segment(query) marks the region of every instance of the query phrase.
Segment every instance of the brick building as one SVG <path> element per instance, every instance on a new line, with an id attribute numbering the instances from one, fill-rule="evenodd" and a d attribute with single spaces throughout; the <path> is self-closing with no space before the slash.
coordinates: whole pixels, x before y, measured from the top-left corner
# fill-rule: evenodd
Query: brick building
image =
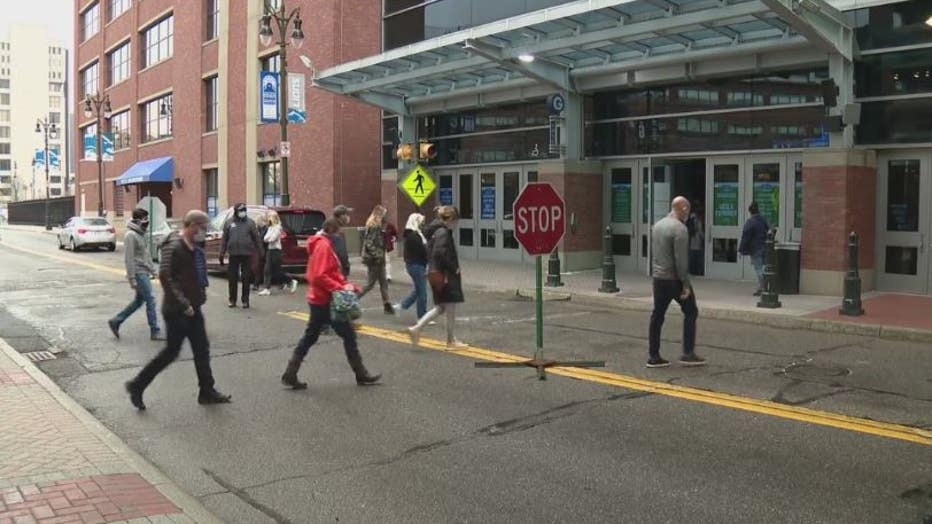
<path id="1" fill-rule="evenodd" d="M 83 144 L 84 135 L 96 136 L 97 116 L 85 117 L 84 95 L 109 96 L 111 117 L 102 119 L 102 131 L 113 133 L 114 159 L 103 163 L 103 207 L 117 223 L 146 193 L 160 197 L 174 217 L 196 207 L 214 213 L 238 202 L 278 204 L 281 193 L 280 125 L 259 123 L 259 71 L 280 69 L 276 34 L 270 47 L 262 46 L 258 34 L 265 7 L 260 0 L 75 0 L 74 112 L 76 116 L 75 144 Z M 361 209 L 371 208 L 379 199 L 380 112 L 376 109 L 310 87 L 306 93 L 308 124 L 289 124 L 291 205 L 328 210 L 337 202 Z M 287 9 L 300 8 L 306 40 L 301 48 L 288 47 L 287 72 L 311 78 L 312 72 L 299 57 L 304 54 L 317 69 L 379 52 L 381 15 L 379 1 L 287 0 Z M 95 159 L 77 162 L 76 213 L 94 216 L 98 205 L 98 164 Z M 269 2 L 277 7 L 283 0 Z"/>

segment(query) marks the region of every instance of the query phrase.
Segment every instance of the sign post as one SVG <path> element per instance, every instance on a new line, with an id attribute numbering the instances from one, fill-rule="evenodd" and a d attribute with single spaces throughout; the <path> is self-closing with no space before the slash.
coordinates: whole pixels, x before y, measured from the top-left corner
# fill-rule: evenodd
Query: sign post
<path id="1" fill-rule="evenodd" d="M 536 367 L 539 380 L 546 380 L 546 368 L 556 366 L 581 367 L 604 367 L 604 361 L 589 361 L 561 362 L 545 359 L 544 354 L 543 319 L 543 275 L 542 256 L 553 252 L 565 234 L 565 202 L 549 183 L 529 183 L 514 202 L 513 215 L 515 219 L 515 237 L 528 254 L 535 257 L 535 291 L 536 329 L 534 359 L 522 362 L 479 362 L 474 365 L 481 368 L 501 367 Z"/>

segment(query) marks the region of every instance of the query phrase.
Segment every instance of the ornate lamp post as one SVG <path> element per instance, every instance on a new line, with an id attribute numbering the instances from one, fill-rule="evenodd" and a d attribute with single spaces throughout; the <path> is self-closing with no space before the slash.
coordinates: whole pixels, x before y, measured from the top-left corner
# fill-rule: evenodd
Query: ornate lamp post
<path id="1" fill-rule="evenodd" d="M 38 119 L 36 125 L 35 133 L 44 133 L 44 161 L 46 185 L 46 192 L 44 208 L 45 230 L 51 230 L 49 211 L 50 185 L 50 165 L 49 140 L 50 136 L 54 138 L 57 133 L 57 128 L 55 123 L 49 123 L 47 119 Z"/>
<path id="2" fill-rule="evenodd" d="M 111 109 L 109 95 L 104 95 L 102 98 L 99 92 L 92 97 L 89 93 L 85 98 L 85 103 L 84 114 L 86 118 L 96 117 L 96 158 L 98 169 L 98 217 L 104 217 L 103 203 L 104 199 L 102 156 L 102 124 L 104 119 L 110 120 L 111 114 Z"/>
<path id="3" fill-rule="evenodd" d="M 271 2 L 265 0 L 265 15 L 262 16 L 259 35 L 262 45 L 267 46 L 271 44 L 274 35 L 273 26 L 277 28 L 280 63 L 280 118 L 281 142 L 288 142 L 288 117 L 287 113 L 288 109 L 287 59 L 286 54 L 288 42 L 286 38 L 289 24 L 293 22 L 293 29 L 290 36 L 290 44 L 299 49 L 304 43 L 304 36 L 300 14 L 300 8 L 293 9 L 289 14 L 286 10 L 285 1 Z M 284 155 L 281 159 L 282 186 L 281 205 L 286 207 L 290 205 L 289 179 L 288 163 L 290 158 Z M 276 2 L 278 6 L 278 11 L 272 7 Z"/>

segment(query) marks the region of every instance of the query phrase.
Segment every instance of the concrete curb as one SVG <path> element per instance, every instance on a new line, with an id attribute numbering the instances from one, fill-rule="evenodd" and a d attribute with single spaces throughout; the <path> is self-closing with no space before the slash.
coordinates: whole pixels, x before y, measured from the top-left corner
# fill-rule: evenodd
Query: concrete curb
<path id="1" fill-rule="evenodd" d="M 105 443 L 113 452 L 174 504 L 189 518 L 198 523 L 209 524 L 219 524 L 223 522 L 211 513 L 196 499 L 182 490 L 170 479 L 140 455 L 130 448 L 118 437 L 103 425 L 67 394 L 35 365 L 0 338 L 0 350 L 42 387 L 60 404 L 73 415 L 95 436 Z"/>

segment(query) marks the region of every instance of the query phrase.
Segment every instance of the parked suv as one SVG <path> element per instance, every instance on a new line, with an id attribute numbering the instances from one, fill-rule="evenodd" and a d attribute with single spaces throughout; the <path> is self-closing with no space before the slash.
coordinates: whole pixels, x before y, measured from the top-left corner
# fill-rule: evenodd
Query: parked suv
<path id="1" fill-rule="evenodd" d="M 282 243 L 282 267 L 285 272 L 303 275 L 307 264 L 307 239 L 316 234 L 321 228 L 327 216 L 323 212 L 307 208 L 288 207 L 284 208 L 272 208 L 265 206 L 247 205 L 247 216 L 255 222 L 260 216 L 272 210 L 277 212 L 281 220 L 283 228 Z M 233 215 L 233 208 L 231 207 L 220 213 L 211 221 L 207 235 L 206 251 L 208 270 L 212 272 L 225 272 L 228 266 L 219 264 L 219 257 L 222 239 L 223 226 Z M 262 274 L 258 258 L 253 261 L 253 275 Z"/>

